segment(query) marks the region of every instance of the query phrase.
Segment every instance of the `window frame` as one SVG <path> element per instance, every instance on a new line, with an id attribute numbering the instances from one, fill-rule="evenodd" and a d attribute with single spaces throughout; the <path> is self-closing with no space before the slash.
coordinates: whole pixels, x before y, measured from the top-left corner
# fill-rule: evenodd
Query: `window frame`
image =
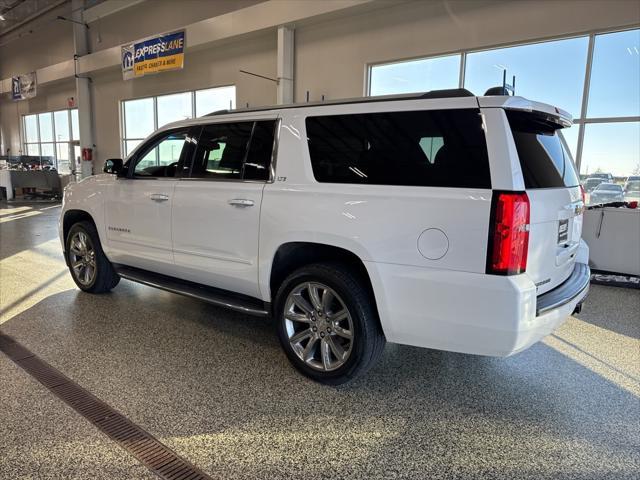
<path id="1" fill-rule="evenodd" d="M 281 124 L 281 117 L 273 115 L 263 117 L 256 117 L 236 119 L 230 118 L 218 121 L 199 124 L 192 126 L 200 128 L 198 137 L 194 144 L 190 157 L 189 174 L 186 176 L 181 176 L 178 180 L 189 181 L 226 182 L 231 183 L 250 183 L 267 184 L 275 182 L 275 173 L 279 143 L 279 135 Z M 252 140 L 255 122 L 269 121 L 274 123 L 273 142 L 270 159 L 269 174 L 267 180 L 257 180 L 241 178 L 205 177 L 192 177 L 191 174 L 194 160 L 200 138 L 205 127 L 210 125 L 236 123 L 253 123 L 252 132 L 249 141 L 249 149 Z M 243 159 L 243 166 L 247 159 L 247 154 Z M 244 168 L 242 174 L 244 177 Z"/>
<path id="2" fill-rule="evenodd" d="M 193 142 L 188 140 L 189 136 L 195 130 L 191 125 L 181 126 L 157 132 L 151 137 L 136 147 L 127 160 L 126 165 L 126 175 L 122 176 L 131 180 L 177 180 L 181 178 L 185 161 L 191 161 L 194 151 Z M 176 169 L 176 175 L 172 177 L 144 176 L 135 176 L 135 168 L 139 160 L 147 154 L 161 142 L 172 134 L 186 132 L 187 136 Z M 188 149 L 184 157 L 182 153 L 185 147 Z"/>
<path id="3" fill-rule="evenodd" d="M 71 153 L 71 147 L 75 146 L 79 143 L 79 132 L 77 132 L 78 138 L 74 138 L 73 122 L 72 117 L 74 111 L 78 111 L 77 107 L 75 108 L 65 108 L 41 112 L 31 112 L 21 115 L 20 130 L 21 136 L 22 155 L 28 156 L 43 157 L 42 152 L 42 144 L 49 144 L 53 145 L 53 155 L 48 157 L 53 157 L 53 165 L 57 173 L 62 174 L 68 174 L 59 170 L 60 160 L 58 157 L 58 145 L 66 145 L 70 158 L 63 161 L 69 164 L 69 174 L 76 170 L 76 164 L 75 159 Z M 69 140 L 57 140 L 56 129 L 56 122 L 54 113 L 62 112 L 66 113 L 69 136 Z M 52 133 L 53 137 L 51 141 L 42 141 L 40 129 L 40 116 L 49 114 L 51 118 Z M 38 141 L 27 141 L 27 132 L 26 117 L 35 116 L 36 137 Z M 38 155 L 29 155 L 28 150 L 31 145 L 37 145 Z"/>

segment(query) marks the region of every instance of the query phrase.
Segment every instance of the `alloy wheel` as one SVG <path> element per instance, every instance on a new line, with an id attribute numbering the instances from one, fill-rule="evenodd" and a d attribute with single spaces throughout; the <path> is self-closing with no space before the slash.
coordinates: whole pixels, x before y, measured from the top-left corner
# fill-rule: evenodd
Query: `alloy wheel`
<path id="1" fill-rule="evenodd" d="M 95 278 L 97 270 L 96 265 L 96 253 L 92 241 L 86 232 L 78 231 L 71 237 L 70 246 L 69 259 L 73 274 L 77 281 L 84 286 L 90 286 L 93 282 Z"/>
<path id="2" fill-rule="evenodd" d="M 316 282 L 305 282 L 295 287 L 289 294 L 285 303 L 284 314 L 285 329 L 290 346 L 300 360 L 313 369 L 326 372 L 336 370 L 346 363 L 352 351 L 354 331 L 352 318 L 345 303 L 335 291 L 326 285 Z"/>

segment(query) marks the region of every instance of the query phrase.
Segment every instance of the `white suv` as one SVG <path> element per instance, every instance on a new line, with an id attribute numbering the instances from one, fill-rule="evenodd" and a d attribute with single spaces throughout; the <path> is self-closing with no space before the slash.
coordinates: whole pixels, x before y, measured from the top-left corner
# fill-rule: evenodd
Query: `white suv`
<path id="1" fill-rule="evenodd" d="M 197 298 L 252 315 L 273 316 L 284 351 L 297 369 L 321 383 L 340 384 L 366 372 L 380 356 L 386 341 L 473 354 L 506 356 L 525 349 L 554 330 L 580 307 L 589 287 L 588 251 L 581 239 L 583 201 L 579 180 L 564 141 L 556 131 L 571 124 L 569 114 L 554 107 L 513 96 L 474 96 L 464 89 L 423 94 L 226 112 L 166 125 L 140 144 L 123 163 L 121 159 L 107 160 L 104 173 L 66 188 L 59 232 L 70 271 L 80 289 L 94 293 L 107 292 L 123 278 Z"/>

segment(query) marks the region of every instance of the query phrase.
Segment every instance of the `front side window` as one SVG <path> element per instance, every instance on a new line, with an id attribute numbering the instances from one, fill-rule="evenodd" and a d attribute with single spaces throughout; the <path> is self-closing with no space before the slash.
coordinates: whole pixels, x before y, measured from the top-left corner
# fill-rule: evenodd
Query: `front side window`
<path id="1" fill-rule="evenodd" d="M 136 160 L 133 175 L 137 177 L 175 177 L 178 164 L 184 151 L 185 141 L 187 137 L 187 131 L 172 132 L 154 140 L 136 156 Z"/>
<path id="2" fill-rule="evenodd" d="M 486 142 L 480 114 L 478 109 L 389 112 L 308 117 L 306 123 L 309 151 L 315 178 L 318 182 L 418 186 L 491 188 L 490 174 Z"/>

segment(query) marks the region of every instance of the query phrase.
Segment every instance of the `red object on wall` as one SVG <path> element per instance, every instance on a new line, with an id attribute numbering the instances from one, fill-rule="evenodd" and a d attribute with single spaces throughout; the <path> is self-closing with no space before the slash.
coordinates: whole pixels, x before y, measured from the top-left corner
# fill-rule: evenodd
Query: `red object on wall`
<path id="1" fill-rule="evenodd" d="M 87 161 L 92 161 L 92 149 L 90 148 L 83 148 L 82 151 L 82 160 Z"/>

